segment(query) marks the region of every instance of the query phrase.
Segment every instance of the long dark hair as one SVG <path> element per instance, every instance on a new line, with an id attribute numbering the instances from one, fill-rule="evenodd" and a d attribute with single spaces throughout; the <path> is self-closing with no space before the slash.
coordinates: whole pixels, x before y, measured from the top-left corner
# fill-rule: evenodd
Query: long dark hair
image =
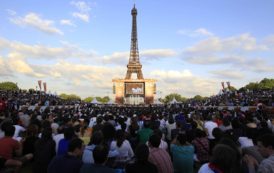
<path id="1" fill-rule="evenodd" d="M 116 136 L 117 146 L 120 148 L 123 143 L 125 139 L 125 135 L 123 131 L 122 130 L 118 130 L 116 133 Z"/>

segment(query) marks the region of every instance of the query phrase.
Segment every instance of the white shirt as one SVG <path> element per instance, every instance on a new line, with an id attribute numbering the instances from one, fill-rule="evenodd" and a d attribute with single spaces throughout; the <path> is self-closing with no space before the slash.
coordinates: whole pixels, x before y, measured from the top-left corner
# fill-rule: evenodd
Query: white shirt
<path id="1" fill-rule="evenodd" d="M 176 123 L 170 124 L 169 124 L 167 120 L 166 124 L 167 132 L 167 137 L 165 137 L 169 140 L 171 140 L 171 130 L 176 128 Z"/>
<path id="2" fill-rule="evenodd" d="M 121 146 L 119 147 L 118 148 L 117 143 L 116 141 L 112 141 L 111 144 L 111 150 L 115 150 L 115 148 L 118 152 L 120 154 L 116 157 L 126 157 L 127 159 L 131 159 L 134 155 L 133 151 L 130 144 L 128 140 L 124 140 Z"/>
<path id="3" fill-rule="evenodd" d="M 16 138 L 19 137 L 20 132 L 24 132 L 26 129 L 23 127 L 19 125 L 13 125 L 15 128 L 14 136 L 12 137 Z"/>
<path id="4" fill-rule="evenodd" d="M 54 136 L 53 139 L 55 141 L 56 147 L 56 154 L 58 149 L 59 143 L 59 141 L 62 139 L 64 139 L 64 134 L 58 134 Z"/>
<path id="5" fill-rule="evenodd" d="M 213 171 L 209 168 L 208 163 L 204 164 L 200 167 L 200 168 L 198 172 L 199 173 L 214 173 L 214 171 Z"/>
<path id="6" fill-rule="evenodd" d="M 204 124 L 204 128 L 207 129 L 208 133 L 208 139 L 215 139 L 213 135 L 212 134 L 213 129 L 217 127 L 218 127 L 217 123 L 216 123 L 212 121 L 206 121 Z"/>
<path id="7" fill-rule="evenodd" d="M 241 148 L 247 147 L 254 146 L 252 139 L 250 139 L 246 137 L 239 137 L 239 139 L 238 140 L 241 146 Z"/>

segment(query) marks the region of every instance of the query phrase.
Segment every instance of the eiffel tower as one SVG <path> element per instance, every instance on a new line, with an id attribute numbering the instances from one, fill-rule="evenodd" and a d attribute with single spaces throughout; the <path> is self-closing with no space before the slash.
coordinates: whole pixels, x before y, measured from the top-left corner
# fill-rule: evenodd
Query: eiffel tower
<path id="1" fill-rule="evenodd" d="M 135 7 L 135 3 L 134 6 L 132 10 L 131 9 L 132 21 L 132 26 L 131 39 L 131 43 L 130 56 L 129 61 L 127 67 L 127 71 L 125 79 L 131 79 L 132 73 L 137 73 L 137 79 L 144 79 L 143 77 L 142 70 L 142 66 L 139 59 L 138 43 L 137 38 L 137 22 L 136 18 L 137 16 L 137 10 Z"/>

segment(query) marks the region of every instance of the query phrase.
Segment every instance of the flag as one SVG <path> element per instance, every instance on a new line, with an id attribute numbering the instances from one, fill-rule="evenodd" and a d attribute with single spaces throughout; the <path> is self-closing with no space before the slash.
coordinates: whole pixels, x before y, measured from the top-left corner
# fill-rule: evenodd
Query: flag
<path id="1" fill-rule="evenodd" d="M 221 82 L 221 84 L 224 91 L 224 82 Z"/>
<path id="2" fill-rule="evenodd" d="M 41 91 L 41 88 L 42 80 L 38 80 L 38 85 Z"/>
<path id="3" fill-rule="evenodd" d="M 46 82 L 43 83 L 44 89 L 45 94 L 47 90 Z"/>
<path id="4" fill-rule="evenodd" d="M 228 82 L 230 81 L 226 82 L 227 84 L 229 90 L 230 88 L 230 82 Z"/>

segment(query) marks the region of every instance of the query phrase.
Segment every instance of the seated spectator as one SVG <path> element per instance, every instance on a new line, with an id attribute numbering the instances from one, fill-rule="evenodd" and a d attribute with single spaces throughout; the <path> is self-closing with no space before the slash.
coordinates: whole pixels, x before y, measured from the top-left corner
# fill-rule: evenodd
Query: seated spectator
<path id="1" fill-rule="evenodd" d="M 153 134 L 154 132 L 154 134 L 159 136 L 161 138 L 161 142 L 160 143 L 159 148 L 161 148 L 165 150 L 168 150 L 168 146 L 167 142 L 163 140 L 163 134 L 161 130 L 159 129 L 155 129 L 157 130 L 154 130 Z M 147 144 L 148 146 L 148 141 Z"/>
<path id="2" fill-rule="evenodd" d="M 68 152 L 64 155 L 56 156 L 50 163 L 48 167 L 48 173 L 79 173 L 80 169 L 81 169 L 82 163 L 81 159 L 79 159 L 83 152 L 83 142 L 82 140 L 78 138 L 75 138 L 71 140 L 68 145 Z"/>
<path id="3" fill-rule="evenodd" d="M 140 144 L 144 144 L 148 141 L 149 137 L 153 134 L 153 130 L 148 127 L 150 127 L 150 123 L 149 120 L 145 120 L 144 123 L 144 128 L 139 131 L 138 134 L 138 139 Z"/>
<path id="4" fill-rule="evenodd" d="M 187 135 L 183 132 L 179 132 L 179 133 L 175 139 L 173 140 L 171 145 L 170 148 L 173 159 L 174 173 L 183 173 L 181 172 L 188 173 L 192 173 L 193 171 L 193 166 L 194 162 L 193 157 L 194 159 L 194 147 L 190 144 L 187 141 Z"/>
<path id="5" fill-rule="evenodd" d="M 157 168 L 159 173 L 173 173 L 173 167 L 170 156 L 169 155 L 166 150 L 159 148 L 160 143 L 161 141 L 161 137 L 157 135 L 153 134 L 155 135 L 150 136 L 149 141 L 149 147 L 150 151 L 148 160 L 155 165 L 156 165 Z"/>
<path id="6" fill-rule="evenodd" d="M 5 134 L 5 137 L 1 138 L 0 141 L 0 153 L 1 167 L 14 167 L 14 171 L 17 172 L 19 172 L 21 167 L 23 163 L 33 158 L 33 156 L 32 154 L 28 154 L 22 157 L 21 158 L 22 151 L 22 147 L 20 143 L 17 140 L 13 139 L 13 136 L 15 132 L 15 127 L 9 122 L 7 122 L 1 125 L 3 126 L 1 127 Z M 14 153 L 16 157 L 13 156 Z"/>
<path id="7" fill-rule="evenodd" d="M 220 144 L 219 144 L 215 146 L 213 150 L 213 154 L 211 159 L 210 162 L 203 165 L 201 167 L 198 172 L 199 173 L 214 173 L 218 172 L 223 173 L 232 173 L 232 165 L 235 164 L 235 163 L 237 159 L 237 155 L 235 151 L 230 147 L 226 145 Z"/>
<path id="8" fill-rule="evenodd" d="M 109 153 L 107 146 L 101 145 L 97 145 L 93 151 L 94 164 L 83 164 L 81 168 L 80 173 L 115 173 L 115 170 L 111 168 L 106 167 L 105 164 L 107 160 L 108 156 L 108 151 Z"/>
<path id="9" fill-rule="evenodd" d="M 119 167 L 123 168 L 125 164 L 131 160 L 133 158 L 134 154 L 132 150 L 131 146 L 128 140 L 125 139 L 125 135 L 123 131 L 122 130 L 118 130 L 116 133 L 116 140 L 112 141 L 110 146 L 111 150 L 116 150 L 118 151 L 118 155 L 116 156 L 115 163 L 116 166 L 114 167 Z"/>
<path id="10" fill-rule="evenodd" d="M 33 124 L 29 125 L 31 126 L 28 126 L 25 139 L 23 141 L 23 155 L 25 154 L 32 153 L 33 155 L 34 151 L 34 146 L 35 142 L 39 139 L 38 136 L 38 126 Z"/>
<path id="11" fill-rule="evenodd" d="M 255 173 L 256 171 L 256 167 L 258 166 L 257 172 L 260 173 L 273 173 L 274 171 L 274 135 L 272 134 L 267 134 L 258 138 L 257 143 L 258 150 L 265 159 L 259 164 L 252 156 L 246 155 L 243 159 L 247 162 L 249 170 L 249 173 Z"/>
<path id="12" fill-rule="evenodd" d="M 209 160 L 209 142 L 206 136 L 206 134 L 203 130 L 197 129 L 196 132 L 196 137 L 192 142 L 193 146 L 194 145 L 196 157 L 197 159 L 195 160 L 202 164 L 208 162 Z"/>
<path id="13" fill-rule="evenodd" d="M 157 167 L 155 165 L 148 161 L 149 154 L 149 150 L 147 146 L 144 144 L 140 144 L 142 145 L 137 146 L 135 153 L 136 159 L 135 163 L 131 164 L 128 164 L 125 169 L 125 172 L 128 173 L 158 173 Z"/>
<path id="14" fill-rule="evenodd" d="M 103 139 L 103 135 L 101 131 L 98 131 L 94 133 L 90 139 L 90 140 L 89 144 L 85 147 L 82 158 L 82 161 L 85 163 L 94 163 L 93 152 L 94 148 L 98 145 L 102 143 Z"/>
<path id="15" fill-rule="evenodd" d="M 58 146 L 57 155 L 65 155 L 68 149 L 68 144 L 70 140 L 74 137 L 75 137 L 75 133 L 73 127 L 67 127 L 69 128 L 65 128 L 64 131 L 64 138 L 60 140 Z"/>
<path id="16" fill-rule="evenodd" d="M 50 128 L 45 128 L 44 130 L 43 128 L 41 139 L 38 139 L 35 144 L 34 149 L 34 158 L 33 169 L 33 173 L 47 173 L 47 168 L 51 160 L 55 155 L 56 154 L 55 149 L 55 142 L 52 138 L 52 129 Z"/>

